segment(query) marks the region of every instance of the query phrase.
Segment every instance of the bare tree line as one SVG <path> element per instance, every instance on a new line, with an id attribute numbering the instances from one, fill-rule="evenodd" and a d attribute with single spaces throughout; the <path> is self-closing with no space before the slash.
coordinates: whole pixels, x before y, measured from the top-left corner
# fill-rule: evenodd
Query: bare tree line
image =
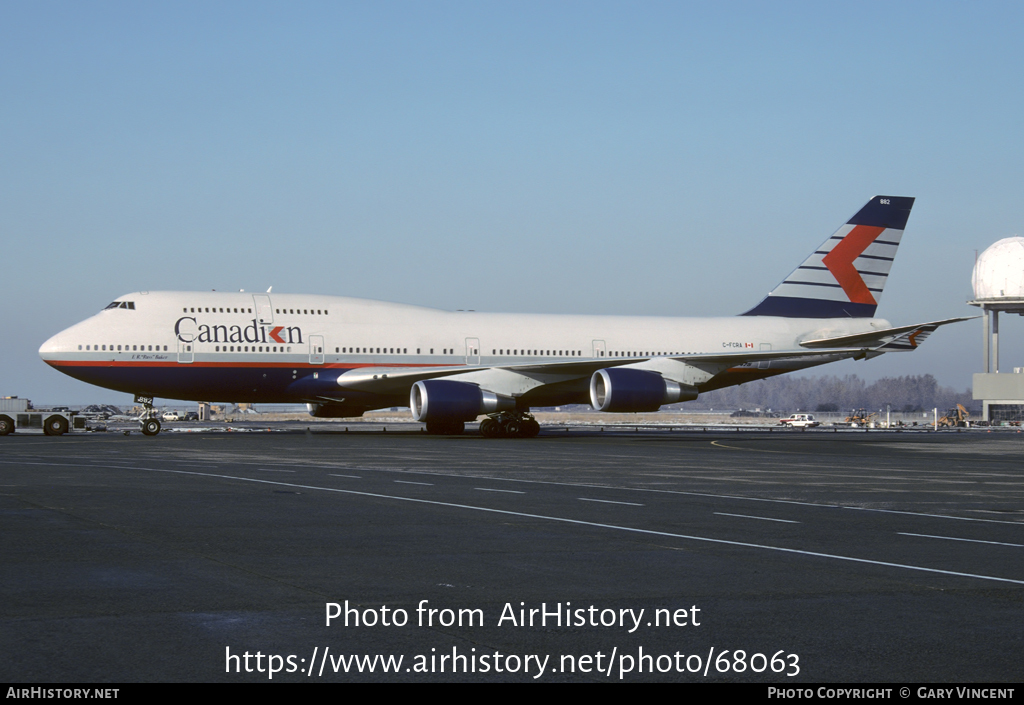
<path id="1" fill-rule="evenodd" d="M 780 376 L 701 394 L 698 400 L 677 405 L 681 410 L 730 409 L 757 409 L 789 412 L 800 411 L 847 411 L 853 409 L 883 410 L 889 405 L 893 411 L 920 411 L 935 408 L 945 410 L 959 403 L 970 409 L 981 404 L 972 400 L 972 390 L 958 391 L 950 387 L 942 387 L 931 374 L 883 378 L 869 384 L 855 375 L 812 377 Z"/>

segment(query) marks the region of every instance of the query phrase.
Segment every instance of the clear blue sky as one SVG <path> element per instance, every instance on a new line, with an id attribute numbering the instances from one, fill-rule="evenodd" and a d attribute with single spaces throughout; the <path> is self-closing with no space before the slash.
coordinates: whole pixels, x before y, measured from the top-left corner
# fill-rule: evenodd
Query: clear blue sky
<path id="1" fill-rule="evenodd" d="M 86 386 L 49 369 L 36 356 L 41 341 L 129 291 L 172 289 L 265 290 L 335 294 L 475 310 L 729 316 L 751 307 L 873 194 L 916 196 L 917 202 L 878 313 L 897 324 L 970 314 L 970 275 L 976 250 L 1024 230 L 1024 74 L 1021 56 L 1024 4 L 1018 2 L 700 3 L 505 2 L 0 2 L 0 239 L 3 266 L 0 392 L 47 402 L 127 401 L 127 396 Z M 939 331 L 916 353 L 819 368 L 814 374 L 855 372 L 866 378 L 931 372 L 944 384 L 966 389 L 982 362 L 979 321 Z M 1004 319 L 1003 369 L 1024 365 L 1024 321 Z"/>

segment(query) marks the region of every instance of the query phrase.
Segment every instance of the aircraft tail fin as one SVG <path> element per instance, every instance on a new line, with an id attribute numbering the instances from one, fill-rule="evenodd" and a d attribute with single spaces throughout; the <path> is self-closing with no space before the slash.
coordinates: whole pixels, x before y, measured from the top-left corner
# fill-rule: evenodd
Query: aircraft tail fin
<path id="1" fill-rule="evenodd" d="M 873 318 L 915 198 L 911 197 L 875 196 L 756 306 L 742 315 L 805 318 Z"/>

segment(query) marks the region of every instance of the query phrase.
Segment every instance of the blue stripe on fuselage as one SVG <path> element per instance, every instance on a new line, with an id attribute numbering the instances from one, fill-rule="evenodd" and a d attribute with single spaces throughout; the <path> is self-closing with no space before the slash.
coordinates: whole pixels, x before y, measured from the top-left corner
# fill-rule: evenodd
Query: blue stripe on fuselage
<path id="1" fill-rule="evenodd" d="M 298 366 L 290 367 L 212 367 L 190 364 L 171 366 L 93 365 L 63 365 L 56 362 L 51 364 L 60 371 L 83 382 L 126 393 L 193 401 L 220 401 L 276 403 L 298 403 L 315 400 L 320 397 L 343 397 L 350 400 L 386 399 L 382 396 L 342 389 L 337 385 L 337 377 L 350 369 L 345 367 L 315 368 Z"/>

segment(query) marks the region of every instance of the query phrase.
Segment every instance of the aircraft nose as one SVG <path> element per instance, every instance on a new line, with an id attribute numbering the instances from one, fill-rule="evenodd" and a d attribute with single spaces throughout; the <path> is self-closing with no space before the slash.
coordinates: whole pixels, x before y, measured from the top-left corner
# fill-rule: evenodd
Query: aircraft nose
<path id="1" fill-rule="evenodd" d="M 39 354 L 42 359 L 47 362 L 58 359 L 61 353 L 68 351 L 66 331 L 61 331 L 44 342 L 39 349 Z"/>

